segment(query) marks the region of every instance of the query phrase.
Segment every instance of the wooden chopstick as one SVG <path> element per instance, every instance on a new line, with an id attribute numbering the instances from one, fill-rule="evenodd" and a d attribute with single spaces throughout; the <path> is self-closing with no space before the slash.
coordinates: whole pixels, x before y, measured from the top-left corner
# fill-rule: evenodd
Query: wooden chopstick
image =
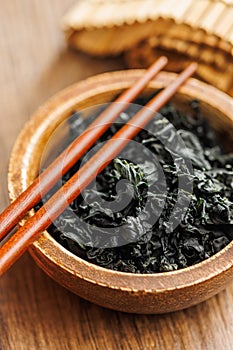
<path id="1" fill-rule="evenodd" d="M 99 138 L 109 127 L 110 125 L 127 106 L 131 102 L 135 99 L 146 86 L 161 70 L 167 63 L 167 57 L 162 56 L 146 70 L 145 74 L 141 78 L 136 81 L 134 85 L 122 94 L 104 111 L 97 117 L 83 133 L 41 174 L 11 205 L 0 214 L 0 241 L 11 231 L 26 214 L 29 210 L 35 206 L 48 191 L 52 188 L 62 175 L 66 173 Z"/>
<path id="2" fill-rule="evenodd" d="M 127 144 L 151 119 L 156 111 L 157 111 L 170 99 L 184 82 L 194 73 L 197 68 L 197 63 L 192 63 L 167 87 L 157 95 L 141 110 L 110 139 L 97 153 L 58 190 L 16 233 L 4 244 L 0 250 L 0 276 L 25 252 L 30 244 L 45 230 L 50 226 L 53 222 L 68 206 L 111 161 Z"/>

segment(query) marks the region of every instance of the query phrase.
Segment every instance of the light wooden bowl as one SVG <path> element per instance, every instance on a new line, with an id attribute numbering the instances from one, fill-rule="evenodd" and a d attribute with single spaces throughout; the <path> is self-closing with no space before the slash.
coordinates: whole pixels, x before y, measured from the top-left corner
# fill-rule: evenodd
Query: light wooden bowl
<path id="1" fill-rule="evenodd" d="M 118 272 L 102 268 L 83 260 L 69 252 L 53 239 L 48 232 L 44 232 L 41 236 L 29 249 L 31 254 L 39 266 L 51 277 L 59 283 L 83 298 L 105 307 L 122 311 L 136 313 L 163 313 L 183 309 L 203 301 L 219 292 L 233 279 L 233 242 L 218 253 L 210 258 L 191 267 L 172 272 L 146 275 Z M 10 161 L 8 182 L 10 199 L 14 200 L 32 181 L 37 176 L 44 147 L 56 127 L 68 117 L 74 109 L 80 109 L 111 100 L 119 92 L 133 84 L 134 80 L 143 74 L 144 70 L 130 70 L 109 73 L 96 76 L 67 88 L 52 98 L 38 110 L 27 124 L 19 136 L 14 147 Z M 205 115 L 225 139 L 232 140 L 233 132 L 233 99 L 214 88 L 191 78 L 188 83 L 180 89 L 180 93 L 175 96 L 174 102 L 186 109 L 190 99 L 198 98 Z M 155 80 L 151 82 L 146 92 L 168 85 L 174 77 L 174 74 L 162 72 Z"/>

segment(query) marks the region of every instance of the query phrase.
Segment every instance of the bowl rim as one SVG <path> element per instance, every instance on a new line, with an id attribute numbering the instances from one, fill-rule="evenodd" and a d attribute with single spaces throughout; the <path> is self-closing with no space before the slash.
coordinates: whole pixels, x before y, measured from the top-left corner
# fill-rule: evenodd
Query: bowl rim
<path id="1" fill-rule="evenodd" d="M 33 256 L 40 254 L 59 268 L 75 276 L 99 285 L 132 292 L 140 292 L 160 293 L 160 292 L 188 287 L 214 278 L 221 273 L 233 269 L 233 240 L 223 249 L 209 258 L 192 266 L 174 271 L 149 274 L 140 274 L 121 272 L 104 268 L 89 262 L 73 254 L 56 241 L 46 230 L 33 244 L 30 250 Z M 8 177 L 8 188 L 10 200 L 13 201 L 28 185 L 28 178 L 27 174 L 30 158 L 35 150 L 35 145 L 44 138 L 44 134 L 51 125 L 55 125 L 60 114 L 70 115 L 75 105 L 79 104 L 92 96 L 103 93 L 107 89 L 116 92 L 130 86 L 134 80 L 144 73 L 143 69 L 134 70 L 120 71 L 100 74 L 72 85 L 61 91 L 48 100 L 37 110 L 26 124 L 16 140 L 10 159 Z M 230 96 L 211 86 L 196 79 L 192 78 L 180 89 L 179 94 L 198 99 L 222 113 L 233 123 L 233 100 Z M 176 75 L 175 73 L 162 72 L 149 84 L 150 88 L 160 88 L 170 83 Z"/>

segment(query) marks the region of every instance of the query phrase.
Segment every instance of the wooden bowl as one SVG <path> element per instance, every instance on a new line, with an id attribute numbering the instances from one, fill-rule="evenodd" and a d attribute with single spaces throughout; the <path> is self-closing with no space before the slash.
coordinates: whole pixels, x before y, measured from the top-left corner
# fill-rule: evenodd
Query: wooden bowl
<path id="1" fill-rule="evenodd" d="M 219 292 L 232 280 L 233 272 L 233 242 L 212 257 L 191 267 L 172 272 L 149 274 L 138 274 L 118 272 L 99 267 L 84 260 L 72 254 L 54 240 L 47 231 L 28 249 L 38 265 L 51 277 L 57 282 L 83 298 L 99 305 L 109 308 L 126 312 L 139 313 L 163 313 L 183 309 L 203 301 Z M 38 109 L 19 136 L 14 147 L 10 161 L 8 182 L 10 199 L 14 200 L 31 182 L 38 174 L 41 158 L 45 145 L 58 125 L 66 119 L 74 109 L 80 109 L 109 101 L 122 90 L 132 85 L 136 78 L 143 74 L 144 70 L 129 70 L 103 74 L 93 77 L 69 87 L 59 93 Z M 233 131 L 233 100 L 227 95 L 206 84 L 191 78 L 174 98 L 174 103 L 186 108 L 191 99 L 198 98 L 205 115 L 224 138 L 230 137 L 232 141 Z M 171 73 L 162 72 L 150 83 L 146 93 L 152 90 L 166 86 L 174 79 L 175 75 Z"/>

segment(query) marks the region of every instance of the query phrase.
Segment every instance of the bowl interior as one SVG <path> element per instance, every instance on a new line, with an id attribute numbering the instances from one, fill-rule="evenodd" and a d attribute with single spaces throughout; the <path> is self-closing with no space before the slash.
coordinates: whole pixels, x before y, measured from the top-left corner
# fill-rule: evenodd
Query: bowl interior
<path id="1" fill-rule="evenodd" d="M 33 180 L 38 174 L 43 156 L 44 149 L 55 130 L 62 122 L 65 126 L 57 140 L 65 140 L 68 130 L 67 119 L 74 110 L 81 110 L 99 104 L 105 103 L 110 101 L 123 90 L 131 85 L 135 79 L 141 75 L 143 71 L 130 71 L 105 74 L 88 80 L 84 83 L 80 83 L 72 86 L 63 91 L 50 100 L 35 113 L 20 135 L 15 145 L 10 162 L 9 173 L 9 191 L 11 200 L 15 199 Z M 34 248 L 38 250 L 56 265 L 74 275 L 105 285 L 110 284 L 116 288 L 126 288 L 132 290 L 162 290 L 195 283 L 204 279 L 208 279 L 223 271 L 232 267 L 233 242 L 232 242 L 220 252 L 208 259 L 191 267 L 176 271 L 149 275 L 138 275 L 113 271 L 92 264 L 72 254 L 55 241 L 47 231 L 34 243 Z M 180 89 L 179 93 L 173 98 L 173 102 L 179 109 L 188 110 L 190 101 L 198 98 L 204 115 L 217 132 L 227 148 L 232 150 L 233 122 L 233 106 L 232 99 L 223 93 L 194 79 L 190 79 L 188 83 Z M 146 95 L 169 84 L 174 78 L 174 74 L 168 73 L 161 73 L 149 86 L 143 94 Z M 56 148 L 57 144 L 50 144 L 49 150 Z M 55 151 L 52 157 L 57 156 Z"/>

